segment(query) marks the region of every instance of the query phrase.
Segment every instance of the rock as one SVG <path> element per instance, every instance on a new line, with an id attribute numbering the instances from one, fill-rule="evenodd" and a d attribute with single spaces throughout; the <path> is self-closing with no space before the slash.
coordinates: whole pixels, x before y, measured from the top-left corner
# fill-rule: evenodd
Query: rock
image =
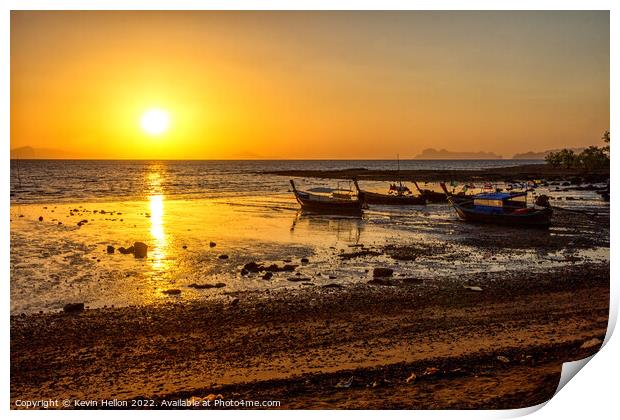
<path id="1" fill-rule="evenodd" d="M 225 254 L 221 254 L 223 255 L 219 255 L 218 258 L 224 260 L 229 258 L 229 256 Z"/>
<path id="2" fill-rule="evenodd" d="M 406 379 L 406 383 L 409 383 L 407 384 L 414 382 L 417 377 L 415 374 L 416 373 L 411 373 L 411 375 Z"/>
<path id="3" fill-rule="evenodd" d="M 84 224 L 88 223 L 88 220 L 84 219 L 80 221 L 77 224 L 77 226 L 82 226 Z"/>
<path id="4" fill-rule="evenodd" d="M 250 262 L 246 264 L 245 264 L 243 268 L 243 270 L 245 270 L 248 272 L 253 272 L 255 273 L 261 271 L 263 268 L 263 266 L 258 264 L 254 262 Z"/>
<path id="5" fill-rule="evenodd" d="M 247 276 L 245 275 L 249 274 L 248 270 L 247 270 L 244 268 L 242 268 L 240 273 L 242 277 L 243 276 Z"/>
<path id="6" fill-rule="evenodd" d="M 597 346 L 598 346 L 603 343 L 602 342 L 600 339 L 596 338 L 592 338 L 592 339 L 585 341 L 580 347 L 581 349 L 585 349 Z"/>
<path id="7" fill-rule="evenodd" d="M 135 242 L 133 246 L 134 257 L 137 258 L 145 258 L 147 255 L 148 246 L 145 244 L 141 242 Z"/>
<path id="8" fill-rule="evenodd" d="M 83 311 L 84 309 L 84 303 L 68 303 L 63 306 L 63 311 L 66 313 L 79 313 Z"/>
<path id="9" fill-rule="evenodd" d="M 389 277 L 393 275 L 393 269 L 387 268 L 378 267 L 373 269 L 373 277 Z"/>
<path id="10" fill-rule="evenodd" d="M 188 286 L 189 287 L 197 289 L 203 289 L 218 288 L 222 288 L 226 286 L 226 284 L 225 283 L 217 282 L 219 283 L 212 284 L 206 283 L 208 284 L 199 284 L 193 283 Z"/>
<path id="11" fill-rule="evenodd" d="M 336 283 L 331 283 L 321 286 L 324 288 L 329 288 L 342 289 L 345 287 L 341 285 Z"/>
<path id="12" fill-rule="evenodd" d="M 478 286 L 476 286 L 464 285 L 463 287 L 468 290 L 481 292 L 483 289 Z"/>
<path id="13" fill-rule="evenodd" d="M 336 384 L 335 388 L 349 388 L 353 384 L 354 378 L 352 375 L 348 380 L 342 380 Z"/>
<path id="14" fill-rule="evenodd" d="M 423 280 L 418 278 L 407 277 L 402 279 L 403 283 L 410 284 L 422 284 L 423 282 Z"/>
<path id="15" fill-rule="evenodd" d="M 309 259 L 305 257 L 300 259 L 301 263 L 309 263 Z"/>
<path id="16" fill-rule="evenodd" d="M 230 302 L 230 306 L 237 306 L 239 303 L 239 298 L 235 298 Z"/>
<path id="17" fill-rule="evenodd" d="M 187 245 L 183 245 L 182 248 L 183 249 L 187 249 Z"/>
<path id="18" fill-rule="evenodd" d="M 162 291 L 163 294 L 170 295 L 179 295 L 181 294 L 181 290 L 179 289 L 170 289 Z"/>
<path id="19" fill-rule="evenodd" d="M 504 363 L 508 363 L 510 362 L 509 358 L 508 358 L 504 356 L 500 355 L 501 356 L 497 356 L 497 360 L 498 360 Z"/>
<path id="20" fill-rule="evenodd" d="M 212 248 L 216 246 L 216 243 L 212 241 L 209 243 L 210 248 L 211 247 Z"/>
<path id="21" fill-rule="evenodd" d="M 311 281 L 311 278 L 305 277 L 291 277 L 286 280 L 293 282 L 307 282 Z"/>
<path id="22" fill-rule="evenodd" d="M 269 280 L 273 277 L 273 273 L 271 272 L 267 272 L 261 277 L 265 280 Z"/>
<path id="23" fill-rule="evenodd" d="M 110 254 L 114 254 L 115 250 L 114 246 L 110 245 L 108 245 L 106 249 L 107 253 Z"/>
<path id="24" fill-rule="evenodd" d="M 41 222 L 43 221 L 43 216 L 39 216 L 38 220 Z"/>

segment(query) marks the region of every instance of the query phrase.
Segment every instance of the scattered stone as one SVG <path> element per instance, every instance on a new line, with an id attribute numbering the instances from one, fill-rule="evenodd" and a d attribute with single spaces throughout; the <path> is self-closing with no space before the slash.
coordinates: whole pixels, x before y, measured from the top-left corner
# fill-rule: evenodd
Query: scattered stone
<path id="1" fill-rule="evenodd" d="M 209 243 L 210 248 L 211 247 L 212 248 L 216 246 L 216 243 L 212 241 Z"/>
<path id="2" fill-rule="evenodd" d="M 373 277 L 389 277 L 393 275 L 394 270 L 389 268 L 378 267 L 373 269 Z"/>
<path id="3" fill-rule="evenodd" d="M 336 283 L 330 283 L 325 285 L 324 285 L 321 287 L 326 288 L 342 289 L 345 287 L 341 285 Z"/>
<path id="4" fill-rule="evenodd" d="M 136 258 L 145 258 L 147 255 L 148 246 L 145 244 L 141 242 L 135 242 L 132 248 L 133 248 L 134 256 Z"/>
<path id="5" fill-rule="evenodd" d="M 183 245 L 182 248 L 183 249 L 187 249 L 187 245 Z"/>
<path id="6" fill-rule="evenodd" d="M 119 247 L 118 250 L 120 253 L 125 255 L 128 254 L 132 254 L 134 251 L 133 246 L 128 248 L 123 247 Z"/>
<path id="7" fill-rule="evenodd" d="M 465 286 L 462 286 L 466 289 L 473 291 L 481 292 L 483 289 L 478 286 L 463 285 Z"/>
<path id="8" fill-rule="evenodd" d="M 63 311 L 66 313 L 79 313 L 83 311 L 84 309 L 84 303 L 68 303 L 63 306 Z"/>
<path id="9" fill-rule="evenodd" d="M 245 264 L 242 270 L 242 271 L 245 270 L 248 272 L 253 272 L 255 273 L 261 271 L 263 268 L 263 266 L 258 264 L 255 262 L 250 262 L 246 264 Z"/>
<path id="10" fill-rule="evenodd" d="M 245 275 L 249 274 L 248 270 L 247 270 L 244 268 L 242 268 L 240 273 L 242 277 L 243 276 L 247 276 Z"/>
<path id="11" fill-rule="evenodd" d="M 410 284 L 422 284 L 423 282 L 423 280 L 418 278 L 407 277 L 402 279 L 403 283 Z"/>
<path id="12" fill-rule="evenodd" d="M 107 253 L 110 254 L 114 254 L 115 250 L 114 246 L 110 245 L 108 245 L 106 249 Z"/>
<path id="13" fill-rule="evenodd" d="M 596 338 L 592 338 L 592 339 L 585 341 L 580 347 L 581 349 L 585 349 L 597 346 L 603 343 L 602 342 L 600 339 Z"/>
<path id="14" fill-rule="evenodd" d="M 222 288 L 226 286 L 226 284 L 225 283 L 217 282 L 219 283 L 212 284 L 206 283 L 208 284 L 199 284 L 193 283 L 188 286 L 189 287 L 197 289 L 203 289 L 218 288 Z"/>
<path id="15" fill-rule="evenodd" d="M 497 356 L 497 360 L 498 360 L 504 363 L 508 363 L 510 362 L 509 358 L 508 358 L 504 356 L 500 355 L 501 356 Z"/>
<path id="16" fill-rule="evenodd" d="M 179 289 L 170 289 L 162 291 L 163 294 L 170 295 L 179 295 L 181 294 L 181 290 Z"/>
<path id="17" fill-rule="evenodd" d="M 309 263 L 309 259 L 305 257 L 300 259 L 301 263 Z"/>
<path id="18" fill-rule="evenodd" d="M 273 273 L 271 272 L 267 272 L 261 277 L 265 280 L 269 280 L 273 277 Z"/>
<path id="19" fill-rule="evenodd" d="M 411 375 L 406 379 L 406 383 L 409 383 L 407 384 L 414 382 L 417 377 L 415 374 L 416 373 L 411 373 Z"/>
<path id="20" fill-rule="evenodd" d="M 239 303 L 239 298 L 235 298 L 230 302 L 230 306 L 237 306 Z"/>
<path id="21" fill-rule="evenodd" d="M 307 282 L 311 281 L 311 278 L 305 277 L 291 277 L 286 280 L 293 282 Z"/>
<path id="22" fill-rule="evenodd" d="M 41 222 L 43 221 L 43 216 L 39 216 L 38 220 Z"/>
<path id="23" fill-rule="evenodd" d="M 382 255 L 380 252 L 368 250 L 363 250 L 359 251 L 339 254 L 340 259 L 352 259 L 361 257 L 372 256 L 377 256 Z"/>

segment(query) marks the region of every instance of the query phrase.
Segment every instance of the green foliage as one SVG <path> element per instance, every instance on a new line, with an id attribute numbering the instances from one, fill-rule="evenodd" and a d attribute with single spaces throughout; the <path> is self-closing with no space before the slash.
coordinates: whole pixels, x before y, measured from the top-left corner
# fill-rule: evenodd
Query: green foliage
<path id="1" fill-rule="evenodd" d="M 571 150 L 566 149 L 556 152 L 549 153 L 545 158 L 547 163 L 555 167 L 559 167 L 567 169 L 581 169 L 588 171 L 608 168 L 610 163 L 610 159 L 609 155 L 610 149 L 609 145 L 610 141 L 610 135 L 608 130 L 603 135 L 603 139 L 607 145 L 602 147 L 591 146 L 578 154 Z"/>

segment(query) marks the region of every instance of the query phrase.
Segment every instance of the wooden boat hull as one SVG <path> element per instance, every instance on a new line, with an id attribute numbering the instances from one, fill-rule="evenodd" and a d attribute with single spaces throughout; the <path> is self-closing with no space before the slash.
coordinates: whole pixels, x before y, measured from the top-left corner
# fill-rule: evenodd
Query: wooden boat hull
<path id="1" fill-rule="evenodd" d="M 480 212 L 462 205 L 454 201 L 450 200 L 460 219 L 467 222 L 517 226 L 527 227 L 548 228 L 551 223 L 552 209 L 548 208 L 537 210 L 527 213 L 518 214 L 514 213 L 498 213 L 496 214 Z"/>
<path id="2" fill-rule="evenodd" d="M 426 205 L 426 200 L 422 197 L 418 196 L 390 195 L 363 191 L 364 200 L 367 204 L 384 205 Z"/>
<path id="3" fill-rule="evenodd" d="M 317 198 L 306 192 L 300 191 L 297 190 L 293 181 L 290 181 L 296 200 L 300 205 L 303 212 L 308 213 L 330 214 L 339 215 L 361 215 L 364 207 L 363 193 L 358 191 L 358 197 L 354 200 L 350 200 L 335 198 Z"/>
<path id="4" fill-rule="evenodd" d="M 362 214 L 363 208 L 363 202 L 359 200 L 351 200 L 351 202 L 337 202 L 333 203 L 322 201 L 318 201 L 305 199 L 297 193 L 296 198 L 301 207 L 304 212 L 310 213 L 333 214 Z"/>

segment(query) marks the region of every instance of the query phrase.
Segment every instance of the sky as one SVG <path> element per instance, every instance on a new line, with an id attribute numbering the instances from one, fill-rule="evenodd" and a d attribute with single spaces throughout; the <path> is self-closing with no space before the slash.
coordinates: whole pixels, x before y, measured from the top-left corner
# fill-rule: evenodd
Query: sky
<path id="1" fill-rule="evenodd" d="M 62 157 L 112 159 L 371 159 L 412 158 L 426 148 L 494 152 L 508 158 L 514 153 L 601 144 L 601 133 L 609 127 L 609 12 L 600 11 L 287 12 L 12 11 L 11 16 L 11 148 L 60 149 Z"/>

